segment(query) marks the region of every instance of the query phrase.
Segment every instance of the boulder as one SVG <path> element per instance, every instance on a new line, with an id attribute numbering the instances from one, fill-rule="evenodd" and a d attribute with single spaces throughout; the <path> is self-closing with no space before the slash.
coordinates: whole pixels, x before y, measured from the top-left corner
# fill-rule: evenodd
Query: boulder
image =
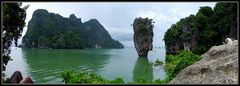
<path id="1" fill-rule="evenodd" d="M 27 76 L 27 77 L 21 80 L 20 83 L 20 84 L 29 83 L 33 83 L 33 82 L 30 76 Z"/>
<path id="2" fill-rule="evenodd" d="M 173 84 L 237 84 L 238 82 L 238 41 L 236 40 L 232 42 L 234 43 L 232 44 L 228 44 L 224 45 L 216 46 L 211 47 L 207 52 L 202 55 L 203 59 L 202 59 L 199 61 L 186 68 L 176 75 L 176 77 L 172 79 L 173 80 L 168 83 Z"/>
<path id="3" fill-rule="evenodd" d="M 11 77 L 10 79 L 10 83 L 19 83 L 23 78 L 20 71 L 15 71 Z"/>
<path id="4" fill-rule="evenodd" d="M 133 25 L 134 35 L 133 39 L 134 37 L 134 41 L 135 49 L 136 49 L 139 56 L 140 57 L 147 57 L 148 53 L 148 51 L 151 51 L 153 46 L 152 47 L 153 33 L 153 28 L 152 19 L 144 18 L 140 18 L 142 17 L 138 18 L 135 19 Z"/>
<path id="5" fill-rule="evenodd" d="M 19 71 L 15 71 L 12 75 L 11 77 L 6 79 L 6 83 L 18 83 L 22 84 L 27 83 L 33 83 L 33 81 L 30 76 L 28 76 L 25 78 L 23 78 L 21 72 Z"/>

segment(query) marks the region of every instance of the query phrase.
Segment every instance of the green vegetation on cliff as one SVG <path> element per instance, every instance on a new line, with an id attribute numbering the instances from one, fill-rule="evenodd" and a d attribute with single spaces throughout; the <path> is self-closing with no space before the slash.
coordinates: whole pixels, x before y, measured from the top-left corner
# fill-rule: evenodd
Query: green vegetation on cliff
<path id="1" fill-rule="evenodd" d="M 75 48 L 79 49 L 86 48 L 123 48 L 123 46 L 119 41 L 115 41 L 105 29 L 96 19 L 92 19 L 88 21 L 83 23 L 81 22 L 81 18 L 78 18 L 73 14 L 70 15 L 69 18 L 62 17 L 62 16 L 58 14 L 50 13 L 46 10 L 42 9 L 38 9 L 33 13 L 32 18 L 29 22 L 28 27 L 26 34 L 23 38 L 23 45 L 24 47 L 33 48 L 42 48 L 67 49 L 71 49 Z"/>
<path id="2" fill-rule="evenodd" d="M 169 54 L 174 54 L 177 52 L 175 51 L 184 50 L 189 50 L 196 54 L 202 54 L 215 45 L 220 45 L 225 40 L 225 36 L 227 36 L 233 39 L 237 39 L 237 4 L 235 3 L 217 3 L 213 10 L 211 7 L 205 6 L 207 7 L 200 7 L 200 8 L 196 15 L 190 15 L 189 17 L 183 18 L 178 22 L 177 23 L 172 25 L 167 31 L 164 36 L 164 40 L 166 45 L 166 52 Z"/>

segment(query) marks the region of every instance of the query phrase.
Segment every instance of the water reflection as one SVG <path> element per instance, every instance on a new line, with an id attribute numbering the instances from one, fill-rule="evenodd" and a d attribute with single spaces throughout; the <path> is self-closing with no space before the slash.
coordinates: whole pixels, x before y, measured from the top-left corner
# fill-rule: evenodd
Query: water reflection
<path id="1" fill-rule="evenodd" d="M 11 47 L 11 51 L 12 50 L 10 54 L 10 56 L 12 60 L 10 60 L 6 66 L 6 71 L 2 71 L 6 74 L 6 77 L 3 78 L 8 78 L 12 76 L 12 74 L 16 71 L 20 71 L 23 77 L 27 77 L 28 66 L 29 65 L 25 63 L 26 60 L 23 56 L 24 53 L 23 53 L 21 48 L 15 47 Z"/>
<path id="2" fill-rule="evenodd" d="M 48 83 L 57 83 L 61 82 L 61 73 L 67 70 L 81 71 L 96 72 L 100 69 L 105 66 L 107 59 L 108 61 L 109 55 L 107 54 L 102 54 L 108 50 L 92 50 L 94 49 L 89 50 L 85 50 L 67 49 L 68 50 L 60 49 L 23 49 L 23 51 L 25 54 L 26 63 L 29 65 L 29 73 L 33 78 L 36 82 L 43 83 L 41 82 Z"/>
<path id="3" fill-rule="evenodd" d="M 143 80 L 152 80 L 153 78 L 153 66 L 150 62 L 149 64 L 148 58 L 144 57 L 139 57 L 136 62 L 135 65 L 133 72 L 133 77 L 134 81 Z"/>
<path id="4" fill-rule="evenodd" d="M 37 49 L 15 48 L 10 50 L 12 50 L 11 57 L 14 61 L 9 61 L 6 71 L 6 75 L 10 77 L 13 72 L 17 70 L 21 71 L 25 78 L 28 74 L 33 78 L 34 82 L 41 83 L 61 83 L 62 78 L 60 76 L 62 72 L 66 70 L 83 71 L 95 72 L 100 75 L 107 79 L 111 80 L 117 77 L 123 77 L 125 82 L 132 82 L 135 80 L 144 78 L 148 80 L 157 79 L 165 79 L 165 71 L 162 69 L 155 72 L 156 67 L 151 65 L 157 58 L 158 56 L 160 60 L 164 62 L 165 58 L 164 59 L 165 53 L 165 49 L 155 49 L 155 52 L 149 52 L 148 58 L 139 58 L 135 49 L 136 48 L 113 49 L 86 49 L 82 50 L 78 49 Z"/>

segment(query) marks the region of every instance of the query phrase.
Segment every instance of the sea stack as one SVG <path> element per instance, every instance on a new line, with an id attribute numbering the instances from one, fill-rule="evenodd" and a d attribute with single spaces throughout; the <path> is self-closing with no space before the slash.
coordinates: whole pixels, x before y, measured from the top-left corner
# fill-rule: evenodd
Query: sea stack
<path id="1" fill-rule="evenodd" d="M 144 18 L 143 18 L 139 17 L 141 18 L 136 18 L 134 21 L 133 26 L 134 34 L 134 38 L 133 36 L 135 48 L 140 58 L 141 57 L 147 57 L 148 53 L 148 51 L 151 51 L 153 46 L 152 47 L 153 33 L 153 28 L 152 19 Z"/>

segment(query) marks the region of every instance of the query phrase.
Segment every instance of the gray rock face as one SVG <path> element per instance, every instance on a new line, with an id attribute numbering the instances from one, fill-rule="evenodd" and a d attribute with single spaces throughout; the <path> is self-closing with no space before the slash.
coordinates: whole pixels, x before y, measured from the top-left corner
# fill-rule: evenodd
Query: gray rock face
<path id="1" fill-rule="evenodd" d="M 178 31 L 182 34 L 179 36 L 177 37 L 179 38 L 174 38 L 175 41 L 171 40 L 172 41 L 168 41 L 168 39 L 164 39 L 165 41 L 164 40 L 165 44 L 165 49 L 167 54 L 176 54 L 178 50 L 179 51 L 182 50 L 190 51 L 194 50 L 197 46 L 196 34 L 195 34 L 190 31 L 194 28 L 191 28 L 190 21 L 188 17 L 181 19 L 182 26 L 181 27 L 182 29 Z M 166 38 L 166 35 L 165 36 L 164 38 Z M 188 34 L 193 34 L 191 35 Z M 166 31 L 165 35 L 166 33 L 167 33 Z"/>
<path id="2" fill-rule="evenodd" d="M 170 84 L 237 84 L 238 82 L 238 42 L 236 39 L 231 46 L 231 44 L 216 46 L 214 46 L 204 54 L 202 55 L 203 57 L 203 59 L 199 61 L 188 67 L 182 71 L 171 81 L 170 80 Z"/>
<path id="3" fill-rule="evenodd" d="M 137 51 L 139 56 L 142 57 L 147 57 L 148 53 L 148 51 L 151 51 L 153 46 L 152 47 L 153 33 L 153 28 L 152 19 L 144 18 L 146 19 L 139 17 L 141 18 L 136 18 L 134 21 L 133 25 L 134 33 L 134 42 L 135 48 Z"/>
<path id="4" fill-rule="evenodd" d="M 20 84 L 29 83 L 33 83 L 33 82 L 30 76 L 27 76 L 27 77 L 21 80 L 20 83 Z"/>

